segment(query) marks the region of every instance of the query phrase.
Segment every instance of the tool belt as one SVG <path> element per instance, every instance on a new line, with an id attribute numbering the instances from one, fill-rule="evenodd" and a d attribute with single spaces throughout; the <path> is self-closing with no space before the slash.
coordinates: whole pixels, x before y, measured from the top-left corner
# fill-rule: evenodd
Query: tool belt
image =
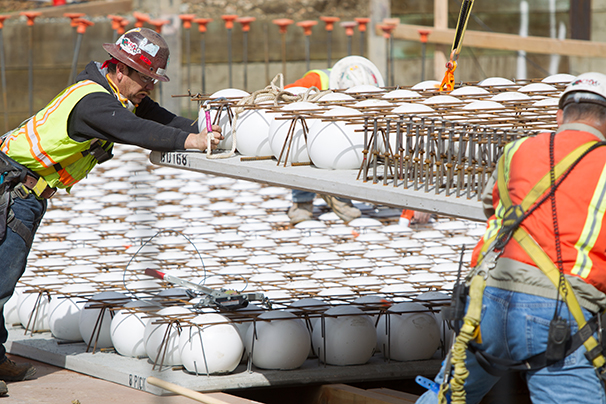
<path id="1" fill-rule="evenodd" d="M 56 188 L 49 187 L 44 178 L 35 173 L 12 159 L 0 151 L 0 242 L 3 241 L 6 235 L 7 228 L 11 228 L 14 232 L 20 235 L 29 247 L 33 241 L 33 236 L 31 232 L 20 220 L 16 218 L 11 208 L 14 198 L 19 198 L 26 199 L 32 192 L 38 199 L 49 199 L 55 194 Z"/>

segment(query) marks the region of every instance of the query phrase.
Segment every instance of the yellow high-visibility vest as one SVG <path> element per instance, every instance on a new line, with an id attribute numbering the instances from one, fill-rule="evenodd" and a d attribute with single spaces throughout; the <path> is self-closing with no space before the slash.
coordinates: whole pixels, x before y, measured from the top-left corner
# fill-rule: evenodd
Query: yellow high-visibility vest
<path id="1" fill-rule="evenodd" d="M 50 187 L 69 188 L 86 176 L 97 163 L 96 159 L 87 153 L 93 141 L 99 142 L 104 149 L 109 151 L 114 143 L 97 139 L 90 139 L 80 143 L 70 138 L 67 132 L 68 118 L 75 105 L 86 95 L 97 92 L 110 93 L 103 86 L 90 80 L 84 80 L 70 86 L 58 95 L 44 108 L 9 134 L 2 144 L 1 150 L 15 161 L 40 174 L 47 182 Z"/>

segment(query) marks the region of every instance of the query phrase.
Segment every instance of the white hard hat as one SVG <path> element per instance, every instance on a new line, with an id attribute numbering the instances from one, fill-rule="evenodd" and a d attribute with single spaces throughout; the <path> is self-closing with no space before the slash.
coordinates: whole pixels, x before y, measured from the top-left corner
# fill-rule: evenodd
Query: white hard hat
<path id="1" fill-rule="evenodd" d="M 594 103 L 606 107 L 606 75 L 595 72 L 591 72 L 581 74 L 569 84 L 560 97 L 559 108 L 561 109 L 572 103 Z"/>
<path id="2" fill-rule="evenodd" d="M 372 62 L 365 58 L 360 56 L 348 56 L 338 61 L 333 67 L 330 74 L 329 85 L 329 89 L 345 89 L 360 85 L 373 85 L 379 87 L 383 87 L 384 83 L 383 79 L 377 67 Z"/>

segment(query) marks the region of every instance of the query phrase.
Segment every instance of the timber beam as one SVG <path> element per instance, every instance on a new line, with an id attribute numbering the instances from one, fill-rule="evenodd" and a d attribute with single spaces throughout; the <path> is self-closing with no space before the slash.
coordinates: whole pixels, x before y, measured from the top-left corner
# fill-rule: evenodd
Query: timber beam
<path id="1" fill-rule="evenodd" d="M 464 37 L 463 46 L 468 47 L 514 51 L 524 51 L 537 54 L 555 54 L 569 56 L 592 57 L 606 57 L 606 43 L 602 42 L 569 39 L 563 40 L 535 36 L 521 37 L 519 35 L 467 30 Z M 428 26 L 400 24 L 392 33 L 394 39 L 405 40 L 420 42 L 419 29 L 431 31 L 428 37 L 428 43 L 451 45 L 455 34 L 455 29 L 438 29 Z M 377 26 L 375 31 L 379 32 L 381 28 Z"/>

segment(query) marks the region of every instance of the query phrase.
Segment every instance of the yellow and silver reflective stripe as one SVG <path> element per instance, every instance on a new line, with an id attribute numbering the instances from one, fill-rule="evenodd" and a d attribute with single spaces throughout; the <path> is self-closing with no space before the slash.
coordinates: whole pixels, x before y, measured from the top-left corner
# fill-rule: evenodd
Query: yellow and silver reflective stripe
<path id="1" fill-rule="evenodd" d="M 589 254 L 593 248 L 597 239 L 600 234 L 602 221 L 606 212 L 606 165 L 605 165 L 600 176 L 599 180 L 589 205 L 585 223 L 580 237 L 574 246 L 577 250 L 577 258 L 574 266 L 571 271 L 572 274 L 577 275 L 584 279 L 588 277 L 591 271 L 593 264 L 589 256 Z"/>
<path id="2" fill-rule="evenodd" d="M 43 116 L 37 121 L 37 125 L 43 125 L 53 112 L 60 107 L 61 103 L 70 95 L 75 91 L 82 87 L 89 85 L 95 85 L 96 83 L 90 80 L 86 80 L 75 84 L 65 90 L 64 93 L 55 98 L 45 109 Z"/>
<path id="3" fill-rule="evenodd" d="M 41 141 L 37 133 L 36 128 L 37 123 L 35 119 L 31 119 L 27 124 L 25 130 L 26 137 L 29 143 L 31 152 L 33 157 L 43 165 L 46 167 L 51 166 L 56 163 L 48 155 L 43 149 L 40 143 Z"/>
<path id="4" fill-rule="evenodd" d="M 494 240 L 499 231 L 502 226 L 502 220 L 506 210 L 510 206 L 505 206 L 503 203 L 503 198 L 506 198 L 509 202 L 509 194 L 505 195 L 500 195 L 499 202 L 495 210 L 495 218 L 488 221 L 488 225 L 483 237 L 484 243 L 485 243 L 481 250 L 480 255 L 482 258 Z M 503 155 L 500 157 L 498 167 L 503 167 L 503 177 L 506 184 L 509 180 L 509 168 L 512 158 L 524 141 L 525 141 L 529 138 L 522 138 L 508 144 L 504 148 Z"/>

